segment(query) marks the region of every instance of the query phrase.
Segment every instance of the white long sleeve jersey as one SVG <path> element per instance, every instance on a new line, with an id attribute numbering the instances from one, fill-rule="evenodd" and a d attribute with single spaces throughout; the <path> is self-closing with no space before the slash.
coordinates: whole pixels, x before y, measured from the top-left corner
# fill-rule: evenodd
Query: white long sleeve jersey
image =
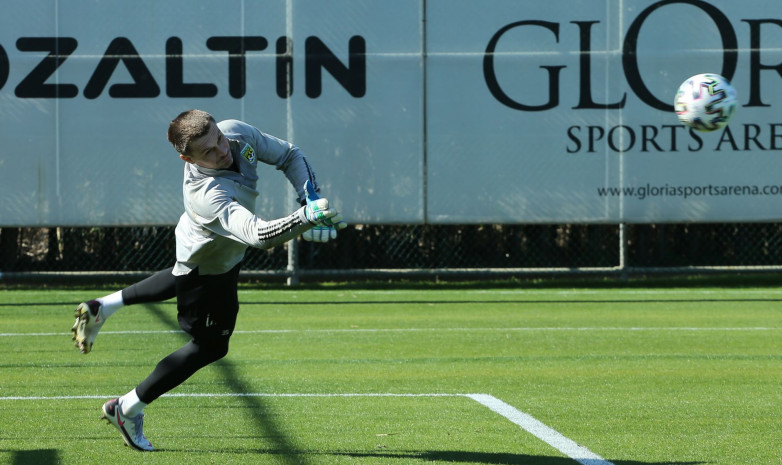
<path id="1" fill-rule="evenodd" d="M 267 249 L 288 242 L 313 226 L 306 219 L 303 208 L 284 218 L 267 221 L 255 215 L 255 203 L 259 194 L 257 190 L 258 175 L 256 170 L 258 161 L 271 165 L 282 171 L 297 191 L 300 202 L 304 199 L 303 185 L 307 179 L 317 187 L 313 172 L 304 156 L 298 148 L 287 142 L 263 133 L 254 127 L 237 120 L 228 120 L 217 123 L 218 127 L 229 141 L 231 152 L 239 171 L 207 169 L 191 163 L 185 163 L 183 184 L 184 212 L 176 226 L 176 262 L 173 275 L 185 275 L 197 267 L 202 275 L 224 274 L 240 262 L 249 246 Z"/>

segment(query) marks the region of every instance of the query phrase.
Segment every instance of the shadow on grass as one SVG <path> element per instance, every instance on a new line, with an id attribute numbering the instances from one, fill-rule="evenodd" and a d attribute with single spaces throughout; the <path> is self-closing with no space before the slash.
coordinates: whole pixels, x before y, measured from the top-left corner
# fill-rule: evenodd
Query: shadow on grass
<path id="1" fill-rule="evenodd" d="M 59 451 L 55 449 L 40 449 L 36 450 L 27 450 L 11 451 L 11 465 L 47 465 L 60 463 Z"/>
<path id="2" fill-rule="evenodd" d="M 264 455 L 272 457 L 278 461 L 283 460 L 287 463 L 305 464 L 310 463 L 318 463 L 317 457 L 324 456 L 343 457 L 349 459 L 383 460 L 381 463 L 396 463 L 400 461 L 415 463 L 423 462 L 440 463 L 464 463 L 492 465 L 574 465 L 578 464 L 589 465 L 700 465 L 709 463 L 702 461 L 655 461 L 592 459 L 582 458 L 578 460 L 570 458 L 541 455 L 445 450 L 427 451 L 328 451 L 284 448 L 256 449 L 252 448 L 232 449 L 219 449 L 219 453 L 242 455 Z M 189 449 L 188 453 L 204 452 Z M 311 462 L 306 460 L 308 456 L 314 458 Z"/>
<path id="3" fill-rule="evenodd" d="M 299 451 L 295 444 L 291 442 L 285 432 L 281 430 L 275 421 L 273 413 L 267 404 L 261 397 L 245 397 L 238 397 L 244 404 L 245 408 L 264 438 L 271 442 L 271 447 L 277 450 L 290 452 L 280 455 L 283 463 L 293 465 L 305 465 L 309 463 Z M 210 365 L 220 371 L 223 381 L 229 388 L 230 392 L 242 393 L 253 392 L 253 388 L 238 375 L 234 365 L 229 361 L 224 359 Z M 165 312 L 156 304 L 149 304 L 144 306 L 162 322 L 173 329 L 180 329 L 176 318 L 176 314 Z M 185 333 L 181 333 L 183 342 L 189 340 L 189 336 Z"/>
<path id="4" fill-rule="evenodd" d="M 572 465 L 578 462 L 569 458 L 521 454 L 462 451 L 414 451 L 354 452 L 346 451 L 314 452 L 303 450 L 297 447 L 273 419 L 273 412 L 260 396 L 239 397 L 255 423 L 262 436 L 271 442 L 269 449 L 245 449 L 241 453 L 264 454 L 276 455 L 284 464 L 297 465 L 307 465 L 312 462 L 307 460 L 307 456 L 329 455 L 354 458 L 381 459 L 404 459 L 421 460 L 429 462 L 476 463 L 491 465 Z M 221 372 L 224 382 L 232 392 L 253 392 L 252 387 L 237 374 L 235 366 L 224 359 L 212 365 Z M 20 454 L 32 453 L 29 457 L 22 457 L 21 460 L 41 460 L 39 461 L 25 461 L 15 460 L 13 464 L 57 463 L 57 450 L 44 450 L 42 451 L 19 451 Z M 673 462 L 655 462 L 624 460 L 608 461 L 614 465 L 698 465 L 706 462 L 683 461 Z M 175 315 L 165 312 L 158 305 L 146 305 L 150 312 L 172 329 L 178 327 Z M 583 459 L 579 462 L 584 465 L 605 465 L 606 461 Z M 188 339 L 187 335 L 182 333 L 183 341 Z"/>
<path id="5" fill-rule="evenodd" d="M 327 454 L 357 458 L 404 459 L 413 459 L 431 462 L 467 463 L 478 463 L 490 465 L 573 465 L 578 462 L 573 459 L 560 457 L 527 455 L 523 454 L 460 451 L 459 451 L 401 451 L 397 453 L 391 452 L 332 452 Z M 698 465 L 706 462 L 681 461 L 677 462 L 655 462 L 624 460 L 610 460 L 603 461 L 591 459 L 581 459 L 581 463 L 585 465 L 596 465 L 603 464 L 607 461 L 615 465 Z"/>

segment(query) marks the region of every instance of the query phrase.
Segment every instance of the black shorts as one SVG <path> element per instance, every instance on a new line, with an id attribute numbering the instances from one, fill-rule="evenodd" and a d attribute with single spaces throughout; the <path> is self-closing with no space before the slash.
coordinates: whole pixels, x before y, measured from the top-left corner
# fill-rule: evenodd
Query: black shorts
<path id="1" fill-rule="evenodd" d="M 238 278 L 240 265 L 226 273 L 218 275 L 200 275 L 197 268 L 186 275 L 176 277 L 176 285 L 178 320 L 181 329 L 190 335 L 196 343 L 207 343 L 216 339 L 230 337 L 235 327 L 239 307 L 238 296 Z"/>

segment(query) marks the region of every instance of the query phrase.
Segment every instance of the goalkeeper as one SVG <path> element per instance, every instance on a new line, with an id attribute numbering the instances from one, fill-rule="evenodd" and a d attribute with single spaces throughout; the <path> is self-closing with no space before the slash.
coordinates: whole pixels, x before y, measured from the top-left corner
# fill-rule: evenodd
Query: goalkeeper
<path id="1" fill-rule="evenodd" d="M 75 311 L 76 321 L 72 329 L 76 347 L 83 353 L 89 353 L 99 331 L 107 319 L 121 307 L 138 303 L 157 302 L 177 297 L 178 323 L 192 340 L 159 362 L 151 374 L 127 394 L 108 401 L 102 407 L 104 417 L 120 431 L 126 444 L 139 450 L 154 450 L 143 431 L 143 409 L 157 398 L 179 385 L 201 368 L 226 356 L 239 308 L 237 288 L 240 265 L 248 246 L 269 249 L 302 235 L 305 239 L 323 242 L 336 238 L 337 231 L 347 225 L 327 200 L 318 197 L 315 176 L 305 157 L 297 147 L 237 120 L 216 121 L 210 114 L 199 110 L 190 110 L 180 114 L 170 123 L 167 137 L 185 163 L 183 184 L 184 212 L 176 227 L 176 261 L 174 265 L 120 291 L 79 305 Z M 302 207 L 284 218 L 267 221 L 254 215 L 258 177 L 256 170 L 259 161 L 280 169 L 296 189 Z"/>

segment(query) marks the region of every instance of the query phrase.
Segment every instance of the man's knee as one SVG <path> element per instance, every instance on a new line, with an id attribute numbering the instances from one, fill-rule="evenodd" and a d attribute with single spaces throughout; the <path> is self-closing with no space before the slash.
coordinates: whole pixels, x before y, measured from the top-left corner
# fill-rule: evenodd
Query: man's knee
<path id="1" fill-rule="evenodd" d="M 199 353 L 206 363 L 212 363 L 225 357 L 229 350 L 229 337 L 222 338 L 221 338 L 204 342 L 196 342 L 199 349 Z"/>

